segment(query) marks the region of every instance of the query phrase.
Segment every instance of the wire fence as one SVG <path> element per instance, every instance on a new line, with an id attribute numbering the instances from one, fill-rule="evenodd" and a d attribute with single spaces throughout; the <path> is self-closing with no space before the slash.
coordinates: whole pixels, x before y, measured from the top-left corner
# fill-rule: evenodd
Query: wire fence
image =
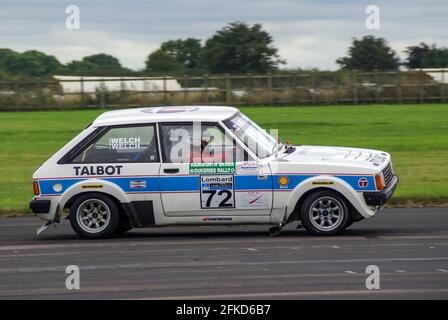
<path id="1" fill-rule="evenodd" d="M 446 102 L 448 94 L 448 70 L 415 70 L 403 72 L 303 72 L 283 74 L 245 75 L 214 75 L 171 77 L 56 77 L 52 80 L 32 81 L 0 81 L 0 110 L 7 111 L 82 108 L 102 108 L 133 107 L 158 105 L 284 105 L 351 104 L 376 103 L 421 103 Z"/>

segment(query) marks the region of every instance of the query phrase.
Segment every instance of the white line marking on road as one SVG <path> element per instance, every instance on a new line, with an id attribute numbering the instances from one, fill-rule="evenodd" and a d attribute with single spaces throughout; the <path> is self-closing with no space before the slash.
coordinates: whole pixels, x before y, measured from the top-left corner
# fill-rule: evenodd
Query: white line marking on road
<path id="1" fill-rule="evenodd" d="M 400 273 L 404 273 L 408 271 L 406 270 L 395 270 L 395 272 Z"/>
<path id="2" fill-rule="evenodd" d="M 340 249 L 340 247 L 335 245 L 336 246 L 332 246 L 332 248 L 336 249 Z"/>
<path id="3" fill-rule="evenodd" d="M 213 299 L 217 300 L 224 299 L 235 299 L 260 298 L 265 297 L 269 298 L 276 297 L 292 297 L 321 296 L 353 295 L 366 295 L 379 294 L 383 295 L 388 294 L 399 294 L 422 293 L 448 293 L 448 289 L 395 289 L 385 290 L 346 290 L 324 291 L 277 292 L 255 293 L 224 294 L 206 295 L 173 296 L 153 297 L 138 299 L 136 300 L 182 300 Z"/>
<path id="4" fill-rule="evenodd" d="M 448 272 L 448 270 L 444 269 L 436 269 L 436 271 L 443 272 Z"/>
<path id="5" fill-rule="evenodd" d="M 247 250 L 252 251 L 259 251 L 257 249 L 253 248 L 247 248 Z"/>
<path id="6" fill-rule="evenodd" d="M 345 272 L 345 273 L 352 274 L 356 274 L 356 272 L 348 270 L 346 271 Z"/>

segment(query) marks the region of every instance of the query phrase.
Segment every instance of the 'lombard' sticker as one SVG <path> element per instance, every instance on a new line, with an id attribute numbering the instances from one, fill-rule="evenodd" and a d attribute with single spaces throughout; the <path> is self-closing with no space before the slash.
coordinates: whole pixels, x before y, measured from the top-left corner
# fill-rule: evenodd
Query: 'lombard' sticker
<path id="1" fill-rule="evenodd" d="M 189 173 L 192 174 L 232 174 L 236 171 L 234 162 L 218 162 L 214 163 L 190 163 L 189 166 Z"/>
<path id="2" fill-rule="evenodd" d="M 358 181 L 358 186 L 361 188 L 367 188 L 369 184 L 368 181 L 368 179 L 364 177 L 362 179 L 361 177 Z"/>
<path id="3" fill-rule="evenodd" d="M 201 183 L 201 191 L 200 195 L 201 201 L 201 208 L 204 209 L 229 208 L 235 208 L 234 191 L 234 175 L 203 175 L 200 177 Z"/>
<path id="4" fill-rule="evenodd" d="M 269 208 L 269 198 L 267 193 L 263 192 L 242 192 L 244 193 L 240 193 L 240 203 L 242 208 Z"/>
<path id="5" fill-rule="evenodd" d="M 236 172 L 238 174 L 257 175 L 261 173 L 261 165 L 260 165 L 256 162 L 244 162 L 237 165 Z"/>
<path id="6" fill-rule="evenodd" d="M 130 189 L 146 189 L 147 185 L 146 180 L 131 180 L 130 183 Z"/>

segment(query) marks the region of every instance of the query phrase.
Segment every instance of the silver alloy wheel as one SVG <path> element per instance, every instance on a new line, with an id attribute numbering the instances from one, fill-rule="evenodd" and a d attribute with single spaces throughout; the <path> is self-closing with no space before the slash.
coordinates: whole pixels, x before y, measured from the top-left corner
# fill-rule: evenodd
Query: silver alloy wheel
<path id="1" fill-rule="evenodd" d="M 315 200 L 310 207 L 309 213 L 309 217 L 312 224 L 315 228 L 321 231 L 331 231 L 337 228 L 343 220 L 346 213 L 345 208 L 340 201 L 332 197 L 328 196 L 324 196 Z"/>
<path id="2" fill-rule="evenodd" d="M 88 199 L 81 203 L 78 208 L 76 214 L 76 218 L 79 226 L 85 231 L 89 233 L 98 233 L 105 229 L 109 225 L 111 216 L 110 210 L 106 203 L 98 199 Z"/>

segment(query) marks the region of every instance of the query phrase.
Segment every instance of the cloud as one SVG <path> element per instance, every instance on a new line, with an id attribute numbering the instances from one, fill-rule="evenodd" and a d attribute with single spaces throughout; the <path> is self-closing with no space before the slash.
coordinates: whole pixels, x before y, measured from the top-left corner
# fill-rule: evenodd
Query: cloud
<path id="1" fill-rule="evenodd" d="M 448 2 L 437 0 L 420 1 L 416 0 L 396 1 L 377 0 L 373 2 L 381 9 L 381 30 L 368 31 L 364 25 L 366 16 L 364 9 L 373 1 L 359 0 L 342 0 L 337 2 L 329 0 L 304 0 L 300 1 L 286 0 L 250 0 L 246 1 L 234 0 L 221 1 L 203 0 L 177 1 L 173 0 L 157 1 L 110 1 L 64 0 L 60 1 L 2 0 L 2 9 L 0 13 L 0 30 L 1 46 L 19 50 L 37 49 L 54 55 L 63 62 L 81 58 L 86 55 L 102 52 L 109 53 L 119 58 L 123 65 L 135 69 L 142 68 L 147 55 L 164 41 L 177 38 L 196 37 L 204 40 L 228 23 L 236 20 L 262 24 L 272 35 L 282 57 L 286 59 L 289 67 L 317 67 L 325 69 L 336 69 L 335 59 L 345 55 L 353 37 L 361 37 L 369 33 L 386 38 L 394 49 L 401 54 L 405 47 L 423 41 L 448 46 L 447 22 Z M 77 4 L 81 10 L 81 31 L 70 31 L 65 28 L 65 7 L 71 4 Z"/>

